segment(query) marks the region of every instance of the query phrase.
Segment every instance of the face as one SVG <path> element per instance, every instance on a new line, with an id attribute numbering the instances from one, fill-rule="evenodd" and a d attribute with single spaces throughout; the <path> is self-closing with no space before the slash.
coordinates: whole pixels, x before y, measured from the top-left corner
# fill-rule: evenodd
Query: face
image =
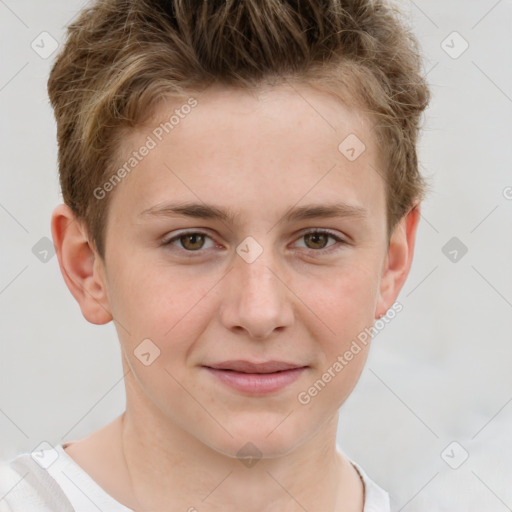
<path id="1" fill-rule="evenodd" d="M 179 109 L 185 102 L 161 103 L 151 121 L 129 133 L 119 157 L 120 166 L 138 151 L 137 163 L 112 192 L 106 236 L 106 254 L 102 274 L 108 301 L 128 368 L 127 403 L 139 416 L 173 425 L 219 452 L 233 456 L 249 441 L 269 457 L 286 453 L 299 446 L 332 421 L 359 378 L 370 344 L 352 342 L 374 322 L 377 308 L 385 312 L 395 297 L 382 298 L 383 275 L 388 262 L 384 184 L 377 170 L 380 165 L 369 119 L 332 96 L 310 87 L 273 87 L 255 93 L 211 88 L 198 96 L 195 107 Z M 161 128 L 177 108 L 180 114 L 168 133 Z"/>

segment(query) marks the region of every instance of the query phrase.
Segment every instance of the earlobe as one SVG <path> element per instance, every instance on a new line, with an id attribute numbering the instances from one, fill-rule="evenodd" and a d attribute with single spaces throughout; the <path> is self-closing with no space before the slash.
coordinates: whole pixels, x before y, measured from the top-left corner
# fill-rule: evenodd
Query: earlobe
<path id="1" fill-rule="evenodd" d="M 381 318 L 396 300 L 405 282 L 411 267 L 414 251 L 417 227 L 420 219 L 420 207 L 418 203 L 400 221 L 393 232 L 383 267 L 379 291 L 379 297 L 376 310 L 376 318 Z"/>
<path id="2" fill-rule="evenodd" d="M 61 272 L 68 288 L 78 303 L 84 317 L 93 324 L 105 324 L 112 320 L 112 315 L 110 311 L 103 270 L 103 262 L 88 240 L 85 230 L 80 222 L 76 218 L 72 210 L 66 204 L 61 204 L 53 210 L 51 222 L 51 230 Z"/>

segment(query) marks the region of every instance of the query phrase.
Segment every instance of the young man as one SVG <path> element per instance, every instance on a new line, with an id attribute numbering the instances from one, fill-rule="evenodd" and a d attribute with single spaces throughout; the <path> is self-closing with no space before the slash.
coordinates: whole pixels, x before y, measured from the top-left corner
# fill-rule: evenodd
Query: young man
<path id="1" fill-rule="evenodd" d="M 114 321 L 122 348 L 127 404 L 124 414 L 85 438 L 56 446 L 54 463 L 42 465 L 24 453 L 2 469 L 4 490 L 0 510 L 91 510 L 91 503 L 102 511 L 381 511 L 389 511 L 389 496 L 336 446 L 338 411 L 357 383 L 370 348 L 367 334 L 375 321 L 392 311 L 410 268 L 425 183 L 418 172 L 415 148 L 421 114 L 429 100 L 428 88 L 421 77 L 416 43 L 392 8 L 379 1 L 358 0 L 333 2 L 181 1 L 106 0 L 92 3 L 70 27 L 68 39 L 51 73 L 48 88 L 58 125 L 60 175 L 64 201 L 52 214 L 52 232 L 63 277 L 86 319 L 95 325 Z"/>

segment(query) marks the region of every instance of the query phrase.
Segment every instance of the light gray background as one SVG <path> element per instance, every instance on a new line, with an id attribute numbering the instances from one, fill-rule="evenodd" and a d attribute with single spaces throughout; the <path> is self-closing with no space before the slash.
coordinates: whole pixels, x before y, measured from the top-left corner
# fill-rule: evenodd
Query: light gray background
<path id="1" fill-rule="evenodd" d="M 355 390 L 342 409 L 338 440 L 347 454 L 362 465 L 369 475 L 391 493 L 393 510 L 416 511 L 448 510 L 500 512 L 512 508 L 512 339 L 512 199 L 512 93 L 512 0 L 401 0 L 426 56 L 425 68 L 434 93 L 419 148 L 423 172 L 432 179 L 433 191 L 425 202 L 411 274 L 399 298 L 405 309 L 375 338 L 368 364 Z M 1 54 L 0 79 L 1 130 L 0 203 L 1 248 L 0 273 L 0 458 L 8 458 L 21 451 L 31 451 L 44 440 L 54 444 L 83 437 L 120 414 L 124 408 L 124 392 L 118 342 L 113 325 L 97 326 L 86 322 L 61 277 L 56 256 L 43 263 L 31 251 L 43 236 L 50 238 L 50 214 L 61 200 L 57 175 L 55 125 L 46 94 L 46 82 L 53 56 L 44 60 L 30 46 L 44 30 L 61 42 L 65 26 L 85 2 L 73 1 L 0 0 Z M 468 50 L 454 60 L 440 45 L 455 30 L 470 44 Z M 454 236 L 468 247 L 468 252 L 456 262 L 449 261 L 441 249 Z M 470 456 L 457 470 L 448 466 L 459 458 L 465 449 Z M 457 51 L 462 42 L 452 35 L 445 43 Z M 443 450 L 455 440 L 458 444 L 442 457 Z"/>

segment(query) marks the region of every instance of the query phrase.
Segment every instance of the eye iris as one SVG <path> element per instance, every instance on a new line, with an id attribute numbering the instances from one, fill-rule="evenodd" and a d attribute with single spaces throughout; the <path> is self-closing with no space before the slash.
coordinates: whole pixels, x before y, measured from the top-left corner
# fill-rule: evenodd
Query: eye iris
<path id="1" fill-rule="evenodd" d="M 305 235 L 304 234 L 305 241 L 306 239 L 306 244 L 309 245 L 309 242 L 313 242 L 314 247 L 311 248 L 320 249 L 325 248 L 326 245 L 329 237 L 330 236 L 324 233 L 310 233 Z M 317 245 L 319 244 L 320 246 Z"/>
<path id="2" fill-rule="evenodd" d="M 196 233 L 192 233 L 190 234 L 186 234 L 180 237 L 181 243 L 186 249 L 193 250 L 201 249 L 204 244 L 204 235 Z"/>

